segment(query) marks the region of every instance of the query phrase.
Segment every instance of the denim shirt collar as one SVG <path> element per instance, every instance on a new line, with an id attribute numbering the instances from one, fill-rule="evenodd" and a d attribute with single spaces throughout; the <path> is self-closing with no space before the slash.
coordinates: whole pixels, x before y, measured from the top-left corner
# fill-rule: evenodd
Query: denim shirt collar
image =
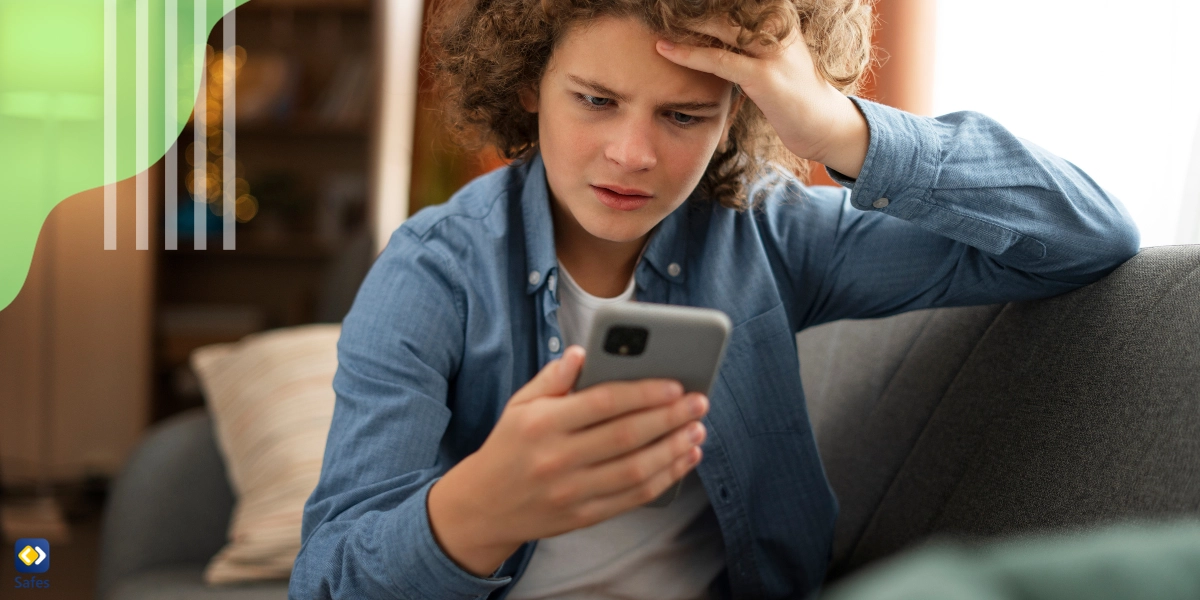
<path id="1" fill-rule="evenodd" d="M 522 192 L 521 201 L 526 250 L 526 292 L 532 294 L 557 270 L 557 258 L 554 244 L 553 223 L 549 205 L 550 201 L 543 162 L 539 152 L 530 160 Z"/>
<path id="2" fill-rule="evenodd" d="M 521 196 L 522 212 L 526 246 L 526 293 L 532 294 L 548 281 L 551 275 L 556 273 L 558 264 L 554 243 L 553 223 L 550 208 L 550 199 L 543 161 L 539 152 L 530 161 Z M 688 211 L 695 199 L 693 194 L 655 227 L 642 257 L 664 280 L 682 284 L 686 282 L 687 270 L 683 268 L 686 264 Z"/>

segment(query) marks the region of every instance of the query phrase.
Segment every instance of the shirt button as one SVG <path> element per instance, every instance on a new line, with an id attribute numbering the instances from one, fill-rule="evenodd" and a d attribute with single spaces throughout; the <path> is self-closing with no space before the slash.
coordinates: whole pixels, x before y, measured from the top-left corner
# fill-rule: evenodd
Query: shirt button
<path id="1" fill-rule="evenodd" d="M 537 285 L 541 280 L 541 274 L 537 271 L 531 271 L 528 277 L 528 280 L 531 285 Z"/>
<path id="2" fill-rule="evenodd" d="M 551 353 L 556 353 L 559 351 L 561 344 L 560 339 L 556 336 L 551 336 L 548 341 L 548 348 Z"/>
<path id="3" fill-rule="evenodd" d="M 555 275 L 549 275 L 547 278 L 547 284 L 550 291 L 553 292 L 556 290 L 556 279 Z"/>
<path id="4" fill-rule="evenodd" d="M 681 271 L 681 266 L 677 263 L 671 263 L 668 267 L 668 272 L 670 276 L 675 277 L 679 275 Z"/>
<path id="5" fill-rule="evenodd" d="M 885 197 L 877 200 L 872 203 L 872 206 L 877 209 L 883 209 L 889 205 L 889 199 Z"/>

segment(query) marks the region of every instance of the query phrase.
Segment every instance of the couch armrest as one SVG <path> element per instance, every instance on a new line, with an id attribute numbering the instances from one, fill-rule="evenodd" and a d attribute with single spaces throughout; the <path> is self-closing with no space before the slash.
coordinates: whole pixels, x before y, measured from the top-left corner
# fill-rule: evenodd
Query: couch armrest
<path id="1" fill-rule="evenodd" d="M 97 589 L 99 598 L 104 598 L 109 589 L 121 579 L 155 566 L 189 564 L 204 565 L 225 544 L 234 498 L 213 434 L 210 415 L 202 409 L 193 409 L 170 418 L 154 426 L 133 453 L 111 486 L 102 524 Z"/>
<path id="2" fill-rule="evenodd" d="M 1159 521 L 1200 515 L 1200 344 L 1200 245 L 1148 247 L 1104 279 L 1058 297 L 1006 304 L 992 320 L 985 312 L 959 319 L 983 308 L 937 309 L 911 345 L 883 343 L 882 322 L 845 324 L 839 339 L 855 346 L 838 350 L 825 364 L 847 365 L 846 386 L 835 380 L 816 404 L 814 423 L 827 474 L 844 507 L 837 526 L 832 574 L 835 578 L 936 535 L 983 538 L 1075 530 L 1131 520 Z M 882 386 L 863 386 L 862 365 L 887 365 Z M 903 353 L 900 361 L 867 360 L 871 349 L 889 345 Z M 832 393 L 861 388 L 868 393 L 838 397 Z"/>

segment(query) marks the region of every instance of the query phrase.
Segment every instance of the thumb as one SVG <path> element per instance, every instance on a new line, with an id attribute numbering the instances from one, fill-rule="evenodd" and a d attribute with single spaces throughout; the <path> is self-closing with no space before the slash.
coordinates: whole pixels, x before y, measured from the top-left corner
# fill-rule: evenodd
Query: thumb
<path id="1" fill-rule="evenodd" d="M 570 392 L 580 372 L 585 356 L 585 351 L 581 346 L 573 345 L 566 349 L 562 357 L 549 363 L 536 375 L 513 395 L 508 404 L 527 402 L 537 398 L 548 396 L 562 396 Z"/>

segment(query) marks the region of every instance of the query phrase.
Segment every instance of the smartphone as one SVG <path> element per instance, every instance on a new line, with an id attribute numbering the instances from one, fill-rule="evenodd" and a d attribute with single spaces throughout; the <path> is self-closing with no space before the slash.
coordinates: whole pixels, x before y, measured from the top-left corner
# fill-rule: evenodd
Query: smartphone
<path id="1" fill-rule="evenodd" d="M 595 314 L 588 340 L 584 365 L 575 385 L 575 391 L 603 382 L 661 378 L 680 381 L 686 392 L 709 394 L 725 352 L 732 325 L 727 315 L 719 310 L 640 302 L 623 302 L 602 307 Z M 661 507 L 669 505 L 678 496 L 683 479 L 644 507 Z"/>

